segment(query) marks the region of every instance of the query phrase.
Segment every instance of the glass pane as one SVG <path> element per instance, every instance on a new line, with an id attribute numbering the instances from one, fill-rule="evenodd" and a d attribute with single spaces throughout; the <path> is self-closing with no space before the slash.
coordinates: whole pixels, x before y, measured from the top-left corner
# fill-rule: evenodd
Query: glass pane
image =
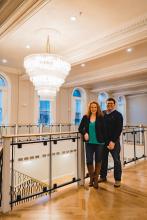
<path id="1" fill-rule="evenodd" d="M 4 78 L 0 76 L 0 86 L 5 86 L 6 84 L 4 79 L 2 79 Z"/>
<path id="2" fill-rule="evenodd" d="M 81 120 L 81 100 L 80 99 L 76 99 L 75 102 L 75 124 L 79 124 Z"/>
<path id="3" fill-rule="evenodd" d="M 50 124 L 50 101 L 48 100 L 40 100 L 40 112 L 39 123 L 44 124 Z"/>
<path id="4" fill-rule="evenodd" d="M 75 89 L 73 93 L 73 96 L 76 97 L 81 97 L 81 94 L 79 90 L 77 89 Z"/>
<path id="5" fill-rule="evenodd" d="M 2 125 L 2 91 L 0 91 L 0 125 Z"/>
<path id="6" fill-rule="evenodd" d="M 117 110 L 122 113 L 122 114 L 124 117 L 125 107 L 124 97 L 120 96 L 119 98 L 118 96 L 117 103 Z"/>
<path id="7" fill-rule="evenodd" d="M 98 97 L 98 102 L 102 111 L 106 110 L 106 101 L 108 97 L 108 95 L 104 93 L 100 93 Z"/>

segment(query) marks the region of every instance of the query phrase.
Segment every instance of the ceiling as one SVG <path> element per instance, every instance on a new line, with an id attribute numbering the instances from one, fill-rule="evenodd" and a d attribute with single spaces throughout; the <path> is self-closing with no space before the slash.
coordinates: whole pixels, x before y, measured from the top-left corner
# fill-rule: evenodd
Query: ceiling
<path id="1" fill-rule="evenodd" d="M 50 35 L 50 41 L 51 51 L 61 55 L 72 64 L 72 68 L 71 72 L 67 78 L 64 87 L 77 86 L 81 86 L 89 89 L 94 92 L 106 91 L 116 93 L 130 94 L 138 92 L 147 92 L 147 0 L 83 0 L 17 0 L 13 1 L 9 0 L 0 0 L 0 68 L 5 68 L 6 66 L 17 69 L 23 76 L 25 73 L 23 67 L 23 60 L 25 56 L 34 53 L 38 53 L 45 52 L 47 36 Z M 77 21 L 71 21 L 70 17 L 75 16 Z M 127 52 L 126 49 L 132 47 L 132 52 Z M 3 63 L 1 59 L 6 59 L 8 63 Z M 30 48 L 25 48 L 28 44 Z M 82 62 L 85 66 L 81 67 Z"/>

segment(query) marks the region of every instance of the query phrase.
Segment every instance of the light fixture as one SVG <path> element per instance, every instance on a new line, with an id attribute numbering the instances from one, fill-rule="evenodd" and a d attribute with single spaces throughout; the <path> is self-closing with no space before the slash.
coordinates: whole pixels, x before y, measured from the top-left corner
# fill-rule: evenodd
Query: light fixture
<path id="1" fill-rule="evenodd" d="M 128 48 L 127 51 L 128 52 L 132 52 L 132 48 Z"/>
<path id="2" fill-rule="evenodd" d="M 7 63 L 7 60 L 6 59 L 2 59 L 2 63 Z"/>
<path id="3" fill-rule="evenodd" d="M 82 62 L 81 67 L 85 67 L 85 63 L 83 63 Z"/>
<path id="4" fill-rule="evenodd" d="M 60 56 L 56 54 L 50 53 L 49 37 L 48 36 L 47 45 L 47 53 L 33 54 L 28 56 L 24 58 L 24 66 L 28 75 L 29 75 L 30 79 L 33 83 L 37 92 L 40 97 L 46 97 L 52 99 L 56 98 L 56 94 L 60 87 L 63 83 L 71 68 L 71 65 L 67 62 L 63 60 Z"/>
<path id="5" fill-rule="evenodd" d="M 30 45 L 26 45 L 26 48 L 29 49 L 30 49 Z"/>
<path id="6" fill-rule="evenodd" d="M 75 16 L 71 16 L 70 19 L 72 21 L 76 21 L 77 18 Z"/>

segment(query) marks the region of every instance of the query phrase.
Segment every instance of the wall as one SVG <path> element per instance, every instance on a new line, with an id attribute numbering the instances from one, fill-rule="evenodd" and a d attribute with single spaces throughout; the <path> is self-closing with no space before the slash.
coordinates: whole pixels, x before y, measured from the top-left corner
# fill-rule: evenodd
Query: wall
<path id="1" fill-rule="evenodd" d="M 33 124 L 34 122 L 34 115 L 36 110 L 35 103 L 35 92 L 34 88 L 32 84 L 29 80 L 24 80 L 20 78 L 19 80 L 18 91 L 19 89 L 18 100 L 18 123 L 21 124 Z"/>
<path id="2" fill-rule="evenodd" d="M 4 111 L 6 111 L 9 116 L 8 120 L 8 124 L 15 124 L 20 123 L 18 124 L 34 123 L 35 105 L 35 98 L 34 100 L 35 93 L 34 88 L 32 84 L 29 80 L 26 80 L 21 77 L 21 72 L 15 69 L 6 67 L 1 67 L 0 65 L 0 74 L 4 76 L 8 82 L 8 91 L 7 95 L 6 100 L 8 100 L 8 107 L 9 108 L 5 107 Z"/>
<path id="3" fill-rule="evenodd" d="M 127 124 L 136 125 L 142 124 L 147 125 L 147 94 L 139 94 L 141 95 L 128 96 L 126 97 L 127 107 Z"/>
<path id="4" fill-rule="evenodd" d="M 57 95 L 56 109 L 56 121 L 59 123 L 71 123 L 72 113 L 72 93 L 74 88 L 61 88 Z M 87 106 L 89 102 L 94 100 L 97 101 L 98 97 L 96 94 L 92 93 L 87 89 L 85 89 L 87 99 L 86 101 L 84 115 L 87 111 Z"/>

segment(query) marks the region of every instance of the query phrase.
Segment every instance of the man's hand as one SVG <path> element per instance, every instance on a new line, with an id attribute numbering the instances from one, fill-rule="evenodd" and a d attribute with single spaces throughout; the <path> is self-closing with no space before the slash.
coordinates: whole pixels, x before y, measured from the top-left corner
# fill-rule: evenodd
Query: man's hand
<path id="1" fill-rule="evenodd" d="M 108 146 L 106 147 L 110 150 L 113 150 L 115 146 L 115 143 L 111 141 L 110 141 Z"/>
<path id="2" fill-rule="evenodd" d="M 89 139 L 89 134 L 87 133 L 85 133 L 84 137 L 85 141 L 88 141 Z"/>

